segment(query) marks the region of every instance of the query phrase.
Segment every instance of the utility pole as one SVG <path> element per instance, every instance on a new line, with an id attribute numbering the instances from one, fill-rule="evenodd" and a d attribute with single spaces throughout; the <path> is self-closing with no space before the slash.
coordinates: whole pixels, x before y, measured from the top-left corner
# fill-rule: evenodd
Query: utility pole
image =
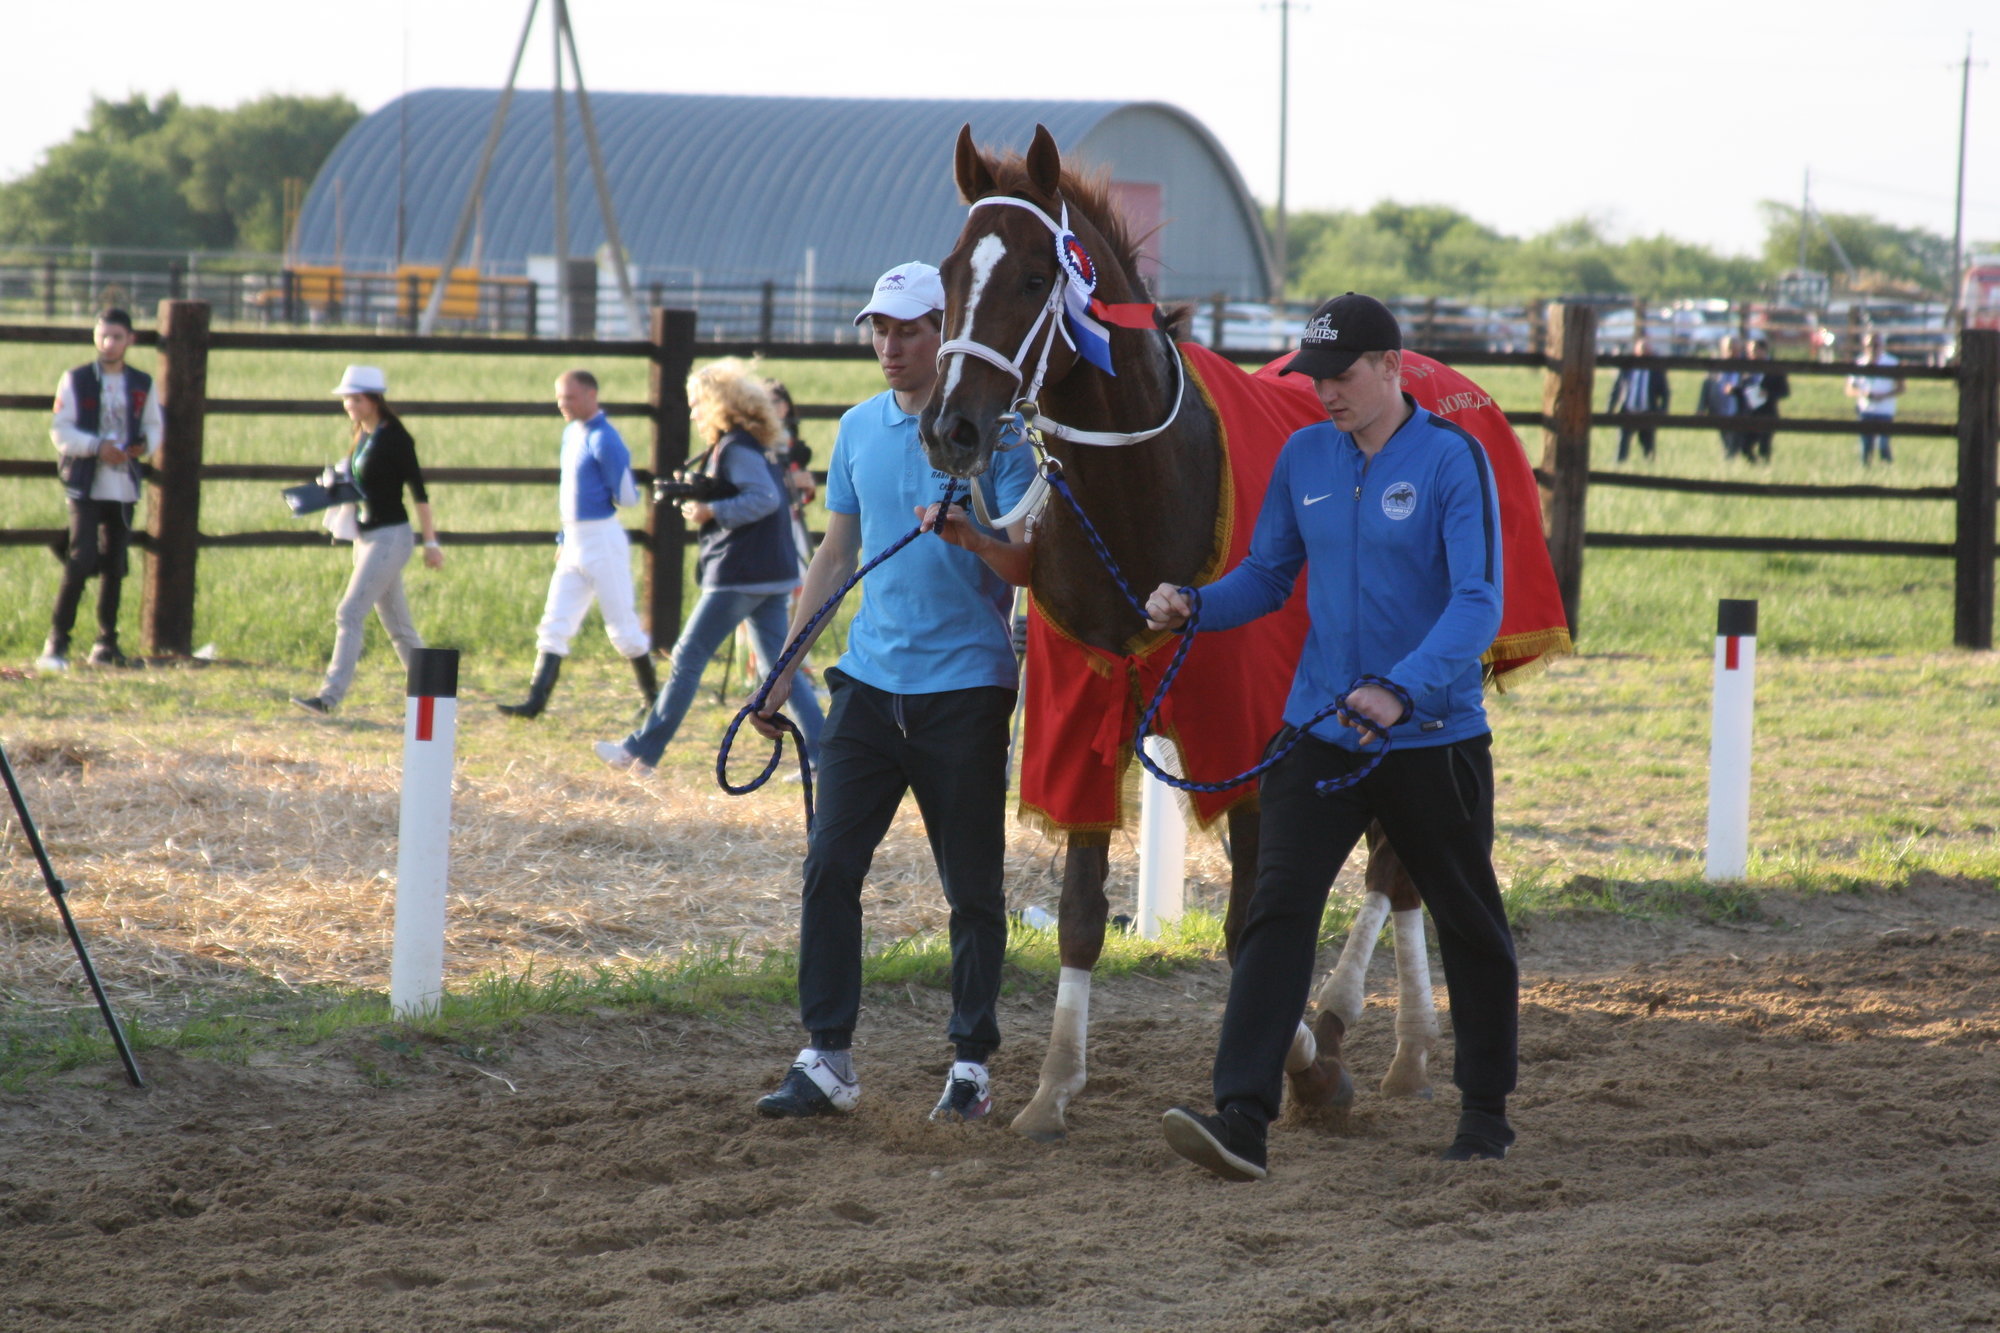
<path id="1" fill-rule="evenodd" d="M 1288 272 L 1287 203 L 1287 184 L 1289 81 L 1289 16 L 1292 0 L 1277 0 L 1281 18 L 1280 98 L 1276 219 L 1276 272 L 1274 276 L 1272 298 L 1275 305 L 1285 299 Z"/>
<path id="2" fill-rule="evenodd" d="M 1968 32 L 1965 55 L 1961 63 L 1961 112 L 1958 143 L 1955 213 L 1948 306 L 1947 326 L 1960 311 L 1963 264 L 1963 213 L 1969 85 L 1972 35 Z"/>
<path id="3" fill-rule="evenodd" d="M 1810 167 L 1805 169 L 1799 224 L 1798 250 L 1796 268 L 1802 273 L 1807 267 L 1807 241 L 1809 221 L 1811 211 L 1810 196 Z"/>

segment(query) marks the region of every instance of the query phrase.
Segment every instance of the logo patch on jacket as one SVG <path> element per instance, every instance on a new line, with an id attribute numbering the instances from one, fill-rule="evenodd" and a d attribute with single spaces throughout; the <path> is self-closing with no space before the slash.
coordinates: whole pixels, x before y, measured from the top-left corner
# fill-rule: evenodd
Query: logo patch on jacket
<path id="1" fill-rule="evenodd" d="M 1390 519 L 1399 521 L 1407 518 L 1414 512 L 1417 496 L 1414 486 L 1407 482 L 1397 482 L 1389 487 L 1383 494 L 1381 502 L 1382 511 Z"/>

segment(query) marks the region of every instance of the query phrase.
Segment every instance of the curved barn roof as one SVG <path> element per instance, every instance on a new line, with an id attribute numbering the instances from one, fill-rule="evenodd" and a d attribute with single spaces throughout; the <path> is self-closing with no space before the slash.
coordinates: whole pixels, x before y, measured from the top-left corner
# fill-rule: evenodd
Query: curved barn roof
<path id="1" fill-rule="evenodd" d="M 884 268 L 912 257 L 941 257 L 964 221 L 951 168 L 954 136 L 968 122 L 981 142 L 1024 149 L 1036 123 L 1046 124 L 1066 154 L 1136 189 L 1141 211 L 1158 213 L 1158 295 L 1260 298 L 1270 289 L 1270 259 L 1258 211 L 1227 152 L 1196 119 L 1165 103 L 1100 101 L 914 100 L 593 93 L 590 98 L 622 238 L 633 261 L 649 277 L 686 276 L 718 282 L 797 276 L 810 248 L 816 285 L 866 288 Z M 492 90 L 436 89 L 410 93 L 358 122 L 322 167 L 303 206 L 295 250 L 304 261 L 386 266 L 396 254 L 399 179 L 406 262 L 440 263 L 474 177 L 501 93 Z M 544 90 L 515 94 L 487 180 L 478 232 L 482 266 L 489 272 L 521 272 L 528 258 L 554 252 L 552 97 Z M 605 238 L 574 93 L 565 98 L 569 244 L 575 256 L 591 255 Z"/>

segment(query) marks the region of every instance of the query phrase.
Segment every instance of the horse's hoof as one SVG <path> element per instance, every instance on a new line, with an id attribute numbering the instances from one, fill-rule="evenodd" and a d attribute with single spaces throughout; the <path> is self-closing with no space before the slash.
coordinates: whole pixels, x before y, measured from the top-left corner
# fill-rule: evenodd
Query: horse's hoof
<path id="1" fill-rule="evenodd" d="M 1067 1141 L 1067 1125 L 1060 1113 L 1052 1115 L 1031 1103 L 1015 1117 L 1010 1126 L 1014 1131 L 1034 1142 L 1045 1144 L 1059 1144 Z"/>
<path id="2" fill-rule="evenodd" d="M 1384 1077 L 1379 1090 L 1384 1096 L 1395 1097 L 1405 1097 L 1429 1102 L 1434 1099 L 1434 1088 L 1428 1081 L 1414 1082 L 1400 1078 L 1393 1074 Z"/>
<path id="3" fill-rule="evenodd" d="M 1320 1058 L 1304 1069 L 1288 1074 L 1294 1099 L 1301 1106 L 1318 1109 L 1347 1107 L 1355 1100 L 1356 1090 L 1351 1077 L 1343 1065 Z"/>

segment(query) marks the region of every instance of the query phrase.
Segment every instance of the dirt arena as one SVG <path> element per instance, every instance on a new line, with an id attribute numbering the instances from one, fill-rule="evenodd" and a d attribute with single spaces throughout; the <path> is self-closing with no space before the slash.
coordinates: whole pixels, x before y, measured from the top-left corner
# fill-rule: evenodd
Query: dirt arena
<path id="1" fill-rule="evenodd" d="M 1098 987 L 1089 1085 L 1064 1147 L 1037 1147 L 994 1125 L 933 1127 L 924 1118 L 945 1070 L 940 992 L 871 993 L 858 1049 L 866 1100 L 852 1120 L 763 1124 L 749 1110 L 796 1042 L 788 1013 L 753 1008 L 722 1022 L 622 1015 L 538 1025 L 496 1050 L 401 1047 L 361 1039 L 248 1069 L 156 1053 L 141 1093 L 113 1065 L 0 1099 L 0 1326 L 10 1330 L 233 1330 L 1092 1329 L 1965 1329 L 2000 1321 L 2000 895 L 1984 885 L 1922 881 L 1904 893 L 1778 901 L 1768 923 L 1734 929 L 1574 915 L 1532 922 L 1521 938 L 1527 981 L 1518 1149 L 1505 1163 L 1446 1166 L 1432 1159 L 1452 1128 L 1449 1104 L 1388 1103 L 1366 1091 L 1344 1126 L 1280 1125 L 1267 1183 L 1229 1186 L 1189 1168 L 1163 1146 L 1157 1117 L 1171 1102 L 1201 1099 L 1225 978 L 1220 966 Z M 996 1073 L 1003 1099 L 1018 1108 L 1042 1051 L 1053 987 L 1010 995 Z M 1354 1050 L 1365 1077 L 1386 1059 L 1387 1011 L 1372 1008 Z"/>

